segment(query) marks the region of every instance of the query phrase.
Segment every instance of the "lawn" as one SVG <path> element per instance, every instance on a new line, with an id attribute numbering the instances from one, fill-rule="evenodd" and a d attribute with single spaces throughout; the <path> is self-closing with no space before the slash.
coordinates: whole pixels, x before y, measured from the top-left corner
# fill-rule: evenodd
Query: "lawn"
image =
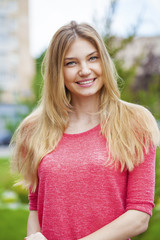
<path id="1" fill-rule="evenodd" d="M 10 173 L 9 160 L 4 158 L 0 158 L 0 240 L 23 240 L 26 235 L 26 231 L 28 214 L 28 210 L 26 206 L 28 202 L 27 191 L 22 189 L 21 187 L 13 187 L 13 184 L 17 177 Z M 156 198 L 158 203 L 153 211 L 153 215 L 150 221 L 148 231 L 143 234 L 139 236 L 132 239 L 133 240 L 160 240 L 160 206 L 159 202 L 160 198 L 159 182 L 160 174 L 160 160 L 159 162 L 160 154 L 160 149 L 158 149 L 157 161 L 156 188 Z M 8 203 L 14 203 L 15 201 L 20 203 L 20 207 L 13 209 L 9 207 Z M 11 196 L 7 198 L 6 195 L 9 196 L 8 192 L 9 193 L 15 193 L 15 196 L 11 194 Z"/>
<path id="2" fill-rule="evenodd" d="M 20 187 L 14 187 L 13 184 L 16 181 L 17 177 L 10 172 L 9 161 L 7 158 L 0 158 L 0 240 L 23 240 L 26 235 L 26 231 L 28 214 L 28 210 L 25 203 L 29 202 L 28 201 L 27 192 Z M 19 208 L 15 207 L 15 201 L 19 203 Z M 12 208 L 9 207 L 12 206 Z"/>
<path id="3" fill-rule="evenodd" d="M 28 212 L 27 210 L 19 209 L 13 210 L 3 208 L 5 209 L 0 209 L 0 239 L 3 240 L 23 240 L 26 235 L 27 220 L 28 216 Z"/>

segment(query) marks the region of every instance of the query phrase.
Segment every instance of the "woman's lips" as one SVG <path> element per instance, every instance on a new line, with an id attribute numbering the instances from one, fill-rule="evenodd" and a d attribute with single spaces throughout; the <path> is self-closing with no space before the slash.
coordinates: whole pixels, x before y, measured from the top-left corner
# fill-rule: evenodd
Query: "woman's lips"
<path id="1" fill-rule="evenodd" d="M 94 78 L 90 79 L 86 79 L 75 82 L 79 85 L 82 86 L 86 87 L 84 86 L 88 87 L 86 86 L 91 86 L 94 82 L 96 79 L 97 78 Z"/>

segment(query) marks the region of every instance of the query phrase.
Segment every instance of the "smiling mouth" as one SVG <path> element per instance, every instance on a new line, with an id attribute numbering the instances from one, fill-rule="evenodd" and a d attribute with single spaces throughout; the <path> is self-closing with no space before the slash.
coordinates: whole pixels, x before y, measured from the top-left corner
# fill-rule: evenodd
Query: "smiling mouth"
<path id="1" fill-rule="evenodd" d="M 77 84 L 82 85 L 89 84 L 95 81 L 97 79 L 95 78 L 91 79 L 88 79 L 81 81 L 76 82 Z"/>

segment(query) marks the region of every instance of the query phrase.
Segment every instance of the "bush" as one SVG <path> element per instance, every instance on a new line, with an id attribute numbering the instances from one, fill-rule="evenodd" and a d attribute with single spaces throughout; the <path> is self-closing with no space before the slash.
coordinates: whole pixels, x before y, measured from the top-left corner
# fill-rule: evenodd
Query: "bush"
<path id="1" fill-rule="evenodd" d="M 14 186 L 14 184 L 17 180 L 18 178 L 16 174 L 12 174 L 10 171 L 10 163 L 8 159 L 6 158 L 1 158 L 0 161 L 0 202 L 2 202 L 2 199 L 5 192 L 14 192 L 17 196 L 18 201 L 20 201 L 22 203 L 28 203 L 28 191 L 20 186 Z"/>

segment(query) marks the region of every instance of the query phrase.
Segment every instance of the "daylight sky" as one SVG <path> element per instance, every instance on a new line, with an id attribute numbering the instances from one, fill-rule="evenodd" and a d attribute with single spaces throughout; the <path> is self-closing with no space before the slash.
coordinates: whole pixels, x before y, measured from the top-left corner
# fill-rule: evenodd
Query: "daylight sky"
<path id="1" fill-rule="evenodd" d="M 107 7 L 110 1 L 111 0 L 29 0 L 29 18 L 30 40 L 30 52 L 33 57 L 38 57 L 46 48 L 50 42 L 51 38 L 58 28 L 72 20 L 76 20 L 78 22 L 87 22 L 91 24 L 96 28 L 99 33 L 102 31 L 104 23 L 104 19 L 107 12 Z M 153 36 L 160 35 L 160 0 L 118 0 L 118 5 L 116 11 L 112 28 L 112 32 L 117 35 L 121 36 L 125 36 L 130 33 L 133 28 L 136 24 L 139 19 L 141 24 L 136 33 L 140 36 Z"/>

